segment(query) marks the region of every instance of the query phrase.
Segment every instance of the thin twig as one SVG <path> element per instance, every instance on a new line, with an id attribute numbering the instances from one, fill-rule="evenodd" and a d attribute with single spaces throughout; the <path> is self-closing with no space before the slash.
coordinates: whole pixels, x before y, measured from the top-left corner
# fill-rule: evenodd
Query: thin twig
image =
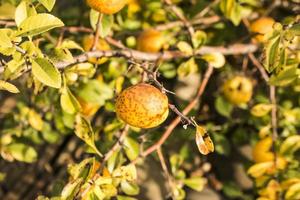
<path id="1" fill-rule="evenodd" d="M 266 82 L 267 84 L 269 80 L 269 77 L 267 73 L 261 63 L 257 60 L 253 54 L 254 53 L 249 53 L 248 56 L 252 62 L 257 68 L 261 74 L 263 78 Z"/>
<path id="2" fill-rule="evenodd" d="M 96 26 L 96 30 L 93 43 L 91 50 L 95 50 L 99 40 L 100 34 L 102 30 L 102 25 L 103 13 L 99 13 L 98 21 L 97 22 Z"/>
<path id="3" fill-rule="evenodd" d="M 203 80 L 200 85 L 196 96 L 188 105 L 182 112 L 185 116 L 186 115 L 196 106 L 199 101 L 200 97 L 202 96 L 204 91 L 211 76 L 213 72 L 213 66 L 209 66 L 205 73 Z M 181 118 L 179 116 L 170 123 L 167 129 L 163 134 L 161 138 L 154 144 L 147 149 L 142 153 L 142 156 L 145 157 L 147 156 L 161 147 L 161 146 L 167 139 L 180 122 Z"/>
<path id="4" fill-rule="evenodd" d="M 173 189 L 174 185 L 173 179 L 171 175 L 172 174 L 170 174 L 165 161 L 161 148 L 159 148 L 158 147 L 157 152 L 160 162 L 161 165 L 165 175 L 169 184 L 169 188 L 170 186 L 169 190 L 170 194 L 172 194 L 173 197 L 172 187 Z"/>

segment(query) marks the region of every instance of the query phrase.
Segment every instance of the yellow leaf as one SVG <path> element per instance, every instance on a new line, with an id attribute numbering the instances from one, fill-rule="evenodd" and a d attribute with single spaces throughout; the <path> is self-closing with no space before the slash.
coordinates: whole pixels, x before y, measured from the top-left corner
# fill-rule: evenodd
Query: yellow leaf
<path id="1" fill-rule="evenodd" d="M 300 147 L 300 136 L 298 135 L 293 135 L 295 136 L 291 136 L 286 139 L 282 144 L 280 148 L 280 153 L 283 154 L 291 154 L 298 150 Z"/>
<path id="2" fill-rule="evenodd" d="M 271 110 L 273 106 L 270 104 L 260 103 L 262 104 L 258 104 L 254 106 L 251 110 L 251 114 L 254 116 L 258 117 L 262 117 L 268 114 Z"/>
<path id="3" fill-rule="evenodd" d="M 273 162 L 271 161 L 267 162 L 263 162 L 256 164 L 255 164 L 248 169 L 247 173 L 253 177 L 256 178 L 263 176 L 273 165 Z"/>
<path id="4" fill-rule="evenodd" d="M 300 199 L 300 183 L 296 183 L 292 185 L 287 191 L 285 195 L 285 199 L 288 200 L 293 200 Z"/>
<path id="5" fill-rule="evenodd" d="M 32 127 L 33 128 L 39 131 L 41 131 L 43 127 L 44 123 L 41 117 L 37 112 L 32 109 L 30 109 L 28 115 L 28 121 L 29 123 Z"/>
<path id="6" fill-rule="evenodd" d="M 191 55 L 193 54 L 193 49 L 187 42 L 181 41 L 177 44 L 177 48 L 182 52 L 186 54 Z"/>
<path id="7" fill-rule="evenodd" d="M 18 93 L 20 92 L 17 87 L 10 83 L 5 81 L 0 80 L 0 90 L 4 90 L 8 91 L 12 93 Z"/>

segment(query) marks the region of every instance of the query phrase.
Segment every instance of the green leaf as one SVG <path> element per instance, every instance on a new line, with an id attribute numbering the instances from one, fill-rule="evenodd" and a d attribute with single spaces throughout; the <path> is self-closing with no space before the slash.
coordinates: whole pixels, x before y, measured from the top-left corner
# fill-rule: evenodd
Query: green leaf
<path id="1" fill-rule="evenodd" d="M 95 134 L 89 122 L 83 117 L 81 115 L 77 115 L 76 117 L 75 130 L 75 134 L 81 139 L 90 147 L 101 157 L 103 156 L 100 152 L 96 147 L 95 145 L 95 141 L 94 136 Z"/>
<path id="2" fill-rule="evenodd" d="M 18 88 L 12 84 L 8 82 L 0 80 L 0 90 L 4 90 L 8 91 L 12 93 L 18 93 L 20 92 Z"/>
<path id="3" fill-rule="evenodd" d="M 94 103 L 101 106 L 105 104 L 105 100 L 106 101 L 113 98 L 113 89 L 108 85 L 104 83 L 97 80 L 90 80 L 80 87 L 78 93 L 77 93 L 80 98 L 87 102 Z"/>
<path id="4" fill-rule="evenodd" d="M 273 74 L 270 78 L 269 82 L 271 85 L 280 86 L 285 86 L 291 83 L 297 79 L 299 75 L 297 65 L 292 65 L 294 66 L 287 66 L 283 67 L 283 68 L 280 72 L 276 73 Z"/>
<path id="5" fill-rule="evenodd" d="M 60 48 L 71 49 L 77 49 L 83 52 L 84 50 L 79 44 L 74 41 L 67 39 L 68 40 L 64 40 L 60 46 Z"/>
<path id="6" fill-rule="evenodd" d="M 264 66 L 268 72 L 272 72 L 277 66 L 279 59 L 279 49 L 280 39 L 280 35 L 278 35 L 268 40 L 267 44 L 265 48 L 265 52 L 266 58 L 264 64 Z"/>
<path id="7" fill-rule="evenodd" d="M 139 190 L 139 186 L 133 183 L 131 183 L 127 181 L 122 181 L 121 184 L 121 188 L 124 193 L 128 195 L 135 195 L 139 194 L 140 188 Z"/>
<path id="8" fill-rule="evenodd" d="M 20 25 L 24 20 L 30 16 L 36 15 L 37 14 L 36 10 L 34 6 L 31 2 L 24 0 L 18 5 L 17 9 L 16 7 L 15 17 L 15 21 L 17 25 L 17 26 L 21 26 Z"/>
<path id="9" fill-rule="evenodd" d="M 124 141 L 124 144 L 125 152 L 127 156 L 131 161 L 136 159 L 139 155 L 139 152 L 140 148 L 139 143 L 135 140 L 129 137 L 126 137 Z"/>
<path id="10" fill-rule="evenodd" d="M 230 197 L 231 199 L 240 198 L 243 196 L 243 193 L 241 189 L 235 184 L 230 182 L 231 183 L 225 183 L 223 189 L 223 191 L 227 197 Z"/>
<path id="11" fill-rule="evenodd" d="M 52 10 L 55 4 L 56 0 L 37 0 L 50 12 Z"/>
<path id="12" fill-rule="evenodd" d="M 294 35 L 299 36 L 300 36 L 300 24 L 298 23 L 299 24 L 295 24 L 289 29 Z"/>
<path id="13" fill-rule="evenodd" d="M 218 96 L 215 102 L 215 107 L 218 113 L 226 117 L 230 117 L 231 113 L 233 109 L 233 105 L 229 102 L 222 96 Z"/>
<path id="14" fill-rule="evenodd" d="M 34 60 L 32 60 L 32 72 L 33 74 L 39 81 L 48 86 L 56 88 L 60 88 L 62 82 L 60 73 L 57 69 L 48 59 L 42 58 L 38 58 Z"/>
<path id="15" fill-rule="evenodd" d="M 83 181 L 83 179 L 81 178 L 77 178 L 79 179 L 76 179 L 68 183 L 64 188 L 61 194 L 61 198 L 65 200 L 70 200 L 74 199 L 75 196 L 79 190 L 81 185 Z"/>
<path id="16" fill-rule="evenodd" d="M 65 25 L 64 24 L 61 20 L 54 16 L 49 14 L 42 13 L 32 16 L 31 16 L 25 19 L 20 25 L 17 32 L 17 36 L 34 36 L 45 32 L 57 27 L 61 27 Z"/>
<path id="17" fill-rule="evenodd" d="M 103 38 L 107 36 L 110 32 L 113 25 L 114 20 L 113 15 L 103 15 L 102 20 L 100 26 L 101 26 L 100 31 L 100 36 Z M 92 9 L 91 8 L 90 17 L 90 23 L 93 29 L 96 30 L 96 28 L 99 16 L 100 13 Z"/>
<path id="18" fill-rule="evenodd" d="M 187 186 L 194 190 L 199 192 L 202 191 L 207 182 L 207 180 L 205 178 L 201 177 L 194 177 L 187 179 L 183 180 L 183 183 Z"/>
<path id="19" fill-rule="evenodd" d="M 66 113 L 70 114 L 74 114 L 79 111 L 80 111 L 81 107 L 80 104 L 67 86 L 64 86 L 63 90 L 62 88 L 62 93 L 60 99 L 60 103 L 62 108 Z"/>
<path id="20" fill-rule="evenodd" d="M 286 139 L 285 140 L 280 147 L 280 154 L 285 155 L 292 155 L 292 154 L 300 149 L 300 136 L 298 135 L 293 135 L 295 136 L 291 136 Z"/>
<path id="21" fill-rule="evenodd" d="M 240 22 L 242 18 L 242 6 L 235 0 L 222 0 L 220 3 L 220 8 L 223 13 L 224 13 L 225 17 L 231 20 L 233 24 L 237 26 Z"/>
<path id="22" fill-rule="evenodd" d="M 34 148 L 25 144 L 21 143 L 15 143 L 8 145 L 6 148 L 7 152 L 12 155 L 12 157 L 19 161 L 30 163 L 31 163 L 37 160 L 37 153 Z"/>

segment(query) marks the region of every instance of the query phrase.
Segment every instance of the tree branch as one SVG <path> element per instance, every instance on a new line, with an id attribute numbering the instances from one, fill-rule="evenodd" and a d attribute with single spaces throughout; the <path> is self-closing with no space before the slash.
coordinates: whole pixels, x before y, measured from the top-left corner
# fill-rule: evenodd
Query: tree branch
<path id="1" fill-rule="evenodd" d="M 146 157 L 147 156 L 161 147 L 161 146 L 167 139 L 171 134 L 172 132 L 177 126 L 180 122 L 182 117 L 178 116 L 171 122 L 167 129 L 163 134 L 161 138 L 154 144 L 147 149 L 142 153 L 142 157 Z M 204 91 L 211 76 L 213 72 L 213 66 L 209 66 L 205 73 L 203 80 L 200 85 L 196 96 L 188 105 L 183 111 L 182 110 L 183 115 L 187 115 L 196 105 L 199 101 L 200 97 L 202 96 Z"/>

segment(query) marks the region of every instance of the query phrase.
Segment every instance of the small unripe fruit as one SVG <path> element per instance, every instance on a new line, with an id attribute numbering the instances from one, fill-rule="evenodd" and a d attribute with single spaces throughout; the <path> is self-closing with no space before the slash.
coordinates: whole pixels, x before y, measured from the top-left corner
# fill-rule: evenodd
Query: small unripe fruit
<path id="1" fill-rule="evenodd" d="M 262 17 L 251 23 L 250 29 L 251 31 L 252 32 L 256 34 L 254 37 L 254 40 L 258 42 L 263 42 L 264 40 L 264 34 L 268 33 L 268 32 L 272 31 L 275 20 L 269 17 Z"/>
<path id="2" fill-rule="evenodd" d="M 90 51 L 93 45 L 94 40 L 94 36 L 93 35 L 89 35 L 84 37 L 82 42 L 83 46 L 83 49 L 86 51 Z M 111 49 L 109 45 L 104 39 L 100 38 L 99 38 L 96 46 L 96 50 L 105 51 L 109 50 Z M 107 60 L 107 58 L 98 58 L 100 59 L 94 58 L 89 58 L 88 61 L 94 64 L 98 64 L 99 65 L 105 63 Z"/>
<path id="3" fill-rule="evenodd" d="M 118 12 L 127 4 L 128 0 L 86 0 L 87 4 L 93 9 L 101 13 L 111 15 L 109 14 L 114 14 Z"/>
<path id="4" fill-rule="evenodd" d="M 144 129 L 156 127 L 165 121 L 168 115 L 169 111 L 168 104 L 168 100 L 167 96 L 154 86 L 147 84 L 142 83 L 130 87 L 124 90 L 118 97 L 116 101 L 116 112 L 118 117 L 129 125 L 140 128 L 144 128 Z"/>
<path id="5" fill-rule="evenodd" d="M 165 41 L 164 37 L 162 33 L 156 30 L 152 29 L 148 29 L 141 33 L 137 41 L 137 49 L 140 51 L 152 53 L 156 53 L 160 51 L 163 46 L 165 42 Z"/>
<path id="6" fill-rule="evenodd" d="M 238 105 L 246 103 L 250 101 L 252 96 L 253 90 L 253 86 L 252 82 L 249 78 L 242 76 L 236 76 L 226 81 L 223 86 L 223 93 L 227 100 L 233 104 Z"/>

